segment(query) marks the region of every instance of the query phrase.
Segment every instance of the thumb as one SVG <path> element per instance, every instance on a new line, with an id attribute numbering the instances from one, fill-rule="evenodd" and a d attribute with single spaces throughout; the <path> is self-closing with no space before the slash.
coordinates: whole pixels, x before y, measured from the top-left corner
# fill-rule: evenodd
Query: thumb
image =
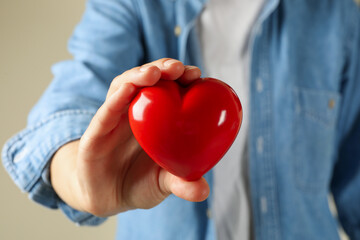
<path id="1" fill-rule="evenodd" d="M 195 202 L 200 202 L 205 200 L 209 196 L 210 190 L 209 186 L 207 182 L 203 177 L 198 180 L 194 181 L 187 181 L 180 178 L 170 173 L 163 169 L 161 169 L 159 173 L 159 185 L 160 189 L 164 194 L 168 194 L 172 193 L 178 197 L 188 201 Z"/>

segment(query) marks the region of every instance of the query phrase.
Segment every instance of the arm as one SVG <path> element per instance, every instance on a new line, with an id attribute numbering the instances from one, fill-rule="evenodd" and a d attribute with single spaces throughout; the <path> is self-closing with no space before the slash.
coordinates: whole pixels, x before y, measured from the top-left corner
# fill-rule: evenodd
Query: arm
<path id="1" fill-rule="evenodd" d="M 350 44 L 347 47 L 348 58 L 349 60 L 344 72 L 341 91 L 342 95 L 342 108 L 339 116 L 338 135 L 339 137 L 337 161 L 335 165 L 332 179 L 331 188 L 337 208 L 338 216 L 341 223 L 344 229 L 351 239 L 360 239 L 360 209 L 359 205 L 360 201 L 360 70 L 359 66 L 360 60 L 360 35 L 359 26 L 360 20 L 359 10 L 355 8 L 353 12 L 346 14 L 355 14 L 347 19 L 351 19 L 351 23 L 343 25 L 350 26 L 349 31 L 351 37 L 346 38 Z"/>
<path id="2" fill-rule="evenodd" d="M 55 187 L 60 196 L 55 192 L 49 180 L 49 165 L 51 159 L 56 152 L 51 169 L 55 167 L 57 162 L 61 163 L 59 169 L 61 178 L 65 181 L 68 177 L 67 173 L 61 169 L 71 164 L 77 157 L 78 148 L 71 148 L 70 155 L 76 158 L 63 160 L 61 152 L 65 149 L 83 136 L 94 116 L 103 103 L 112 80 L 119 74 L 142 63 L 144 57 L 139 24 L 131 1 L 125 0 L 117 1 L 113 0 L 105 1 L 89 0 L 83 19 L 76 29 L 69 43 L 69 50 L 74 55 L 74 60 L 61 62 L 53 67 L 54 80 L 29 115 L 27 128 L 7 142 L 4 147 L 2 156 L 5 167 L 15 182 L 23 191 L 28 193 L 31 199 L 50 208 L 60 208 L 71 220 L 81 224 L 95 225 L 101 223 L 103 219 L 96 218 L 89 214 L 75 210 L 72 206 L 81 210 L 87 209 L 77 205 L 75 201 L 67 198 L 62 192 L 61 187 Z M 52 178 L 56 186 L 57 182 L 56 171 L 52 171 Z"/>
<path id="3" fill-rule="evenodd" d="M 345 139 L 342 141 L 338 158 L 339 158 L 334 168 L 334 171 L 331 188 L 337 208 L 338 216 L 343 227 L 347 234 L 353 239 L 358 239 L 360 236 L 360 210 L 359 206 L 360 198 L 360 145 L 360 114 L 358 114 L 355 122 Z"/>

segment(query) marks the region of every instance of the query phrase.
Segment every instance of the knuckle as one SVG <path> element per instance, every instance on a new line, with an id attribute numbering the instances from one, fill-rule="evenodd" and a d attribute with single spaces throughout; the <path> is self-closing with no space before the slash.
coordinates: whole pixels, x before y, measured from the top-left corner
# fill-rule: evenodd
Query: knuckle
<path id="1" fill-rule="evenodd" d="M 157 61 L 164 63 L 162 62 L 164 62 L 172 59 L 173 58 L 164 57 L 166 58 L 162 58 Z"/>
<path id="2" fill-rule="evenodd" d="M 135 67 L 131 69 L 129 69 L 125 71 L 121 74 L 116 76 L 112 81 L 110 85 L 110 87 L 115 86 L 115 87 L 119 87 L 122 82 L 123 84 L 124 80 L 124 76 L 128 75 L 137 68 L 139 67 Z"/>
<path id="3" fill-rule="evenodd" d="M 96 124 L 101 127 L 106 127 L 107 123 L 106 125 L 106 120 L 104 118 L 101 114 L 99 114 L 94 118 L 95 124 Z"/>
<path id="4" fill-rule="evenodd" d="M 114 92 L 119 88 L 119 81 L 116 79 L 119 77 L 116 77 L 110 84 L 108 92 L 108 95 L 110 95 Z"/>

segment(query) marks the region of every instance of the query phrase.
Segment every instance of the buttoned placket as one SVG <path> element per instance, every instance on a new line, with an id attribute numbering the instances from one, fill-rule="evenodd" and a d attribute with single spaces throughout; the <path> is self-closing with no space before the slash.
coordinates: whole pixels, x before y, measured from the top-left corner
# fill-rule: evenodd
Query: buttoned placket
<path id="1" fill-rule="evenodd" d="M 257 236 L 261 239 L 280 239 L 279 226 L 279 217 L 277 203 L 275 164 L 274 152 L 271 139 L 273 134 L 272 112 L 272 85 L 270 73 L 267 39 L 262 36 L 264 33 L 264 26 L 259 26 L 257 30 L 253 45 L 254 49 L 252 62 L 256 64 L 252 68 L 251 84 L 252 114 L 252 143 L 253 147 L 251 163 L 252 169 L 251 174 L 255 175 L 251 178 L 256 180 L 256 184 L 253 195 L 254 213 Z"/>

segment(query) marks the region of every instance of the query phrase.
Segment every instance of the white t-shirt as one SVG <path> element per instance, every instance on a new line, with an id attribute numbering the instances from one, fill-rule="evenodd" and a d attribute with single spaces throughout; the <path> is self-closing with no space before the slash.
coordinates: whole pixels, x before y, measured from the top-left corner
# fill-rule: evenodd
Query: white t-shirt
<path id="1" fill-rule="evenodd" d="M 248 174 L 248 165 L 247 142 L 249 122 L 249 85 L 250 63 L 249 42 L 251 29 L 263 5 L 264 0 L 209 0 L 198 21 L 198 31 L 199 31 L 206 76 L 220 79 L 230 85 L 238 95 L 243 107 L 243 121 L 241 129 L 234 143 L 222 160 L 214 167 L 214 202 L 212 216 L 214 217 L 218 239 L 224 240 L 231 239 L 252 239 L 253 237 Z"/>

